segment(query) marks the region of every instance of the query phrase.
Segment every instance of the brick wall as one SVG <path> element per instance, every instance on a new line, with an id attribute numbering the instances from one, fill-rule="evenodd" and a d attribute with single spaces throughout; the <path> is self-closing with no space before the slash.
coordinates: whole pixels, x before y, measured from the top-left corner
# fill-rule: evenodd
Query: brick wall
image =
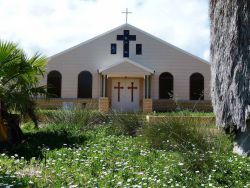
<path id="1" fill-rule="evenodd" d="M 109 112 L 110 104 L 109 106 L 110 102 L 109 104 L 109 98 L 103 97 L 104 98 L 100 98 L 99 101 L 99 111 L 104 113 L 108 113 Z"/>
<path id="2" fill-rule="evenodd" d="M 183 101 L 165 100 L 153 100 L 153 111 L 163 111 L 161 112 L 167 111 L 184 110 L 194 110 L 204 112 L 212 112 L 213 110 L 212 106 L 211 101 Z"/>
<path id="3" fill-rule="evenodd" d="M 197 117 L 193 116 L 159 116 L 147 115 L 146 118 L 147 122 L 152 123 L 158 123 L 172 121 L 183 122 L 181 121 L 189 122 L 196 125 L 215 125 L 216 121 L 215 117 L 213 116 L 200 116 L 202 117 L 196 116 Z"/>
<path id="4" fill-rule="evenodd" d="M 152 102 L 153 103 L 152 99 L 143 99 L 142 102 L 142 111 L 145 112 L 152 112 L 152 104 L 153 106 Z"/>
<path id="5" fill-rule="evenodd" d="M 98 109 L 98 99 L 36 99 L 35 101 L 38 107 L 38 108 L 45 109 L 57 109 L 62 108 L 67 105 L 70 106 L 72 106 L 81 109 Z"/>
<path id="6" fill-rule="evenodd" d="M 146 99 L 141 100 L 141 104 L 143 112 L 160 111 L 174 111 L 178 109 L 184 110 L 187 109 L 192 110 L 194 109 L 198 111 L 211 112 L 212 112 L 212 108 L 211 101 L 177 101 L 178 102 L 171 100 L 158 100 Z M 97 99 L 38 99 L 34 101 L 37 103 L 37 104 L 39 108 L 46 109 L 54 109 L 63 108 L 64 103 L 73 103 L 74 106 L 81 109 L 96 109 L 96 111 L 99 107 L 99 100 Z M 110 102 L 108 99 L 108 106 L 110 106 Z"/>

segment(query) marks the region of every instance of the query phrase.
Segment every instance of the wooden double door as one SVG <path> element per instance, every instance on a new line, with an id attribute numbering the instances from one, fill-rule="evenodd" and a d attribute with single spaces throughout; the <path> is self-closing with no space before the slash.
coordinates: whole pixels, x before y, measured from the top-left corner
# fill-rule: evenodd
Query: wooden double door
<path id="1" fill-rule="evenodd" d="M 139 86 L 140 84 L 139 79 L 123 78 L 113 78 L 112 81 L 112 110 L 120 112 L 136 112 L 140 110 L 139 92 L 140 90 Z"/>

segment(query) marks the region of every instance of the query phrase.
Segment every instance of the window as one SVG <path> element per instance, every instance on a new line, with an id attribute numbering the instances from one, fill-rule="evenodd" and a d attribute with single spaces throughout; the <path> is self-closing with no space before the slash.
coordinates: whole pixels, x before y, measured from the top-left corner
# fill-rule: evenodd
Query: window
<path id="1" fill-rule="evenodd" d="M 136 44 L 136 55 L 141 55 L 142 53 L 142 44 Z"/>
<path id="2" fill-rule="evenodd" d="M 78 98 L 92 98 L 92 74 L 90 72 L 86 71 L 82 71 L 78 76 Z"/>
<path id="3" fill-rule="evenodd" d="M 198 73 L 195 73 L 190 76 L 190 100 L 204 100 L 204 78 L 202 74 Z"/>
<path id="4" fill-rule="evenodd" d="M 56 71 L 51 71 L 47 76 L 47 92 L 49 93 L 49 97 L 52 98 L 60 98 L 61 96 L 61 87 L 62 77 L 60 72 Z"/>
<path id="5" fill-rule="evenodd" d="M 165 72 L 161 74 L 159 78 L 159 98 L 162 99 L 172 99 L 173 97 L 173 81 L 174 79 L 171 73 Z"/>
<path id="6" fill-rule="evenodd" d="M 112 43 L 111 46 L 111 54 L 116 54 L 117 48 L 116 44 L 114 43 Z"/>

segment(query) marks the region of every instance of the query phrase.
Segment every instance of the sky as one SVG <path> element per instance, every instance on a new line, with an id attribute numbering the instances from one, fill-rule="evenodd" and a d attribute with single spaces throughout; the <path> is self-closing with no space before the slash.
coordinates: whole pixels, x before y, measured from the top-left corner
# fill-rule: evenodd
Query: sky
<path id="1" fill-rule="evenodd" d="M 29 55 L 39 52 L 49 57 L 53 55 L 119 26 L 125 23 L 125 14 L 120 13 L 128 8 L 133 13 L 128 16 L 128 23 L 168 42 L 206 60 L 209 60 L 209 33 L 208 0 L 0 0 L 0 39 L 17 42 Z"/>

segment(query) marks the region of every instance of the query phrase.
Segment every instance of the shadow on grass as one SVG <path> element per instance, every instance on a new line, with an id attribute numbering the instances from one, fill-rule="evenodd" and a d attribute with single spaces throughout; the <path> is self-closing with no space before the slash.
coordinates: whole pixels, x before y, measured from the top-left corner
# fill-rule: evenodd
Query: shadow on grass
<path id="1" fill-rule="evenodd" d="M 28 185 L 29 185 L 27 181 L 26 181 L 22 178 L 14 177 L 7 174 L 1 173 L 0 174 L 0 187 L 28 187 Z"/>
<path id="2" fill-rule="evenodd" d="M 27 160 L 30 160 L 33 156 L 37 159 L 43 159 L 43 152 L 45 148 L 49 148 L 50 150 L 59 149 L 66 146 L 63 145 L 65 144 L 70 145 L 74 145 L 86 143 L 87 137 L 83 135 L 75 136 L 74 136 L 69 133 L 65 131 L 61 132 L 52 132 L 40 131 L 38 132 L 29 132 L 24 134 L 24 141 L 21 143 L 15 146 L 10 148 L 6 148 L 5 152 L 9 155 L 19 154 L 18 155 L 19 157 L 23 157 Z"/>

